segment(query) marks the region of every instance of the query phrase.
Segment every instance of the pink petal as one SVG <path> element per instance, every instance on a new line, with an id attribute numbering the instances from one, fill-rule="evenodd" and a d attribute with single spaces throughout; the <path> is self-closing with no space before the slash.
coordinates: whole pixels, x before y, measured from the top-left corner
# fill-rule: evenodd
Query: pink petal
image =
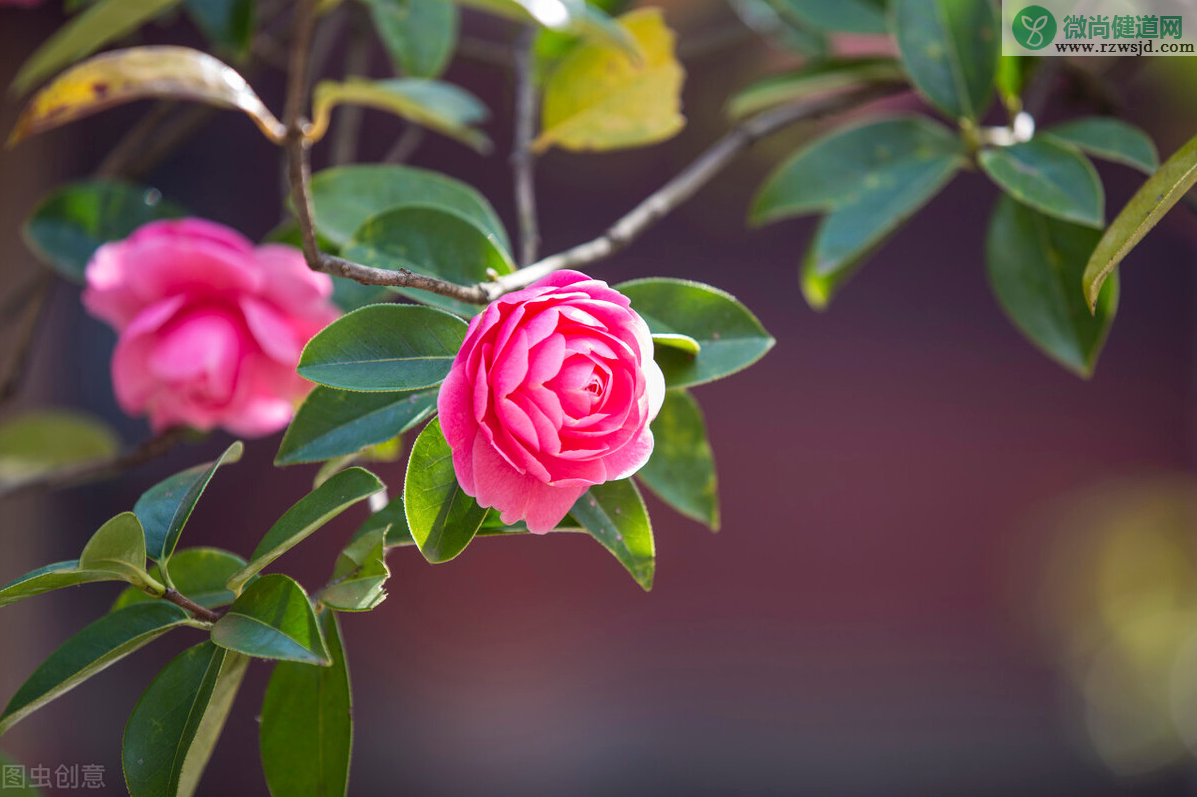
<path id="1" fill-rule="evenodd" d="M 250 296 L 242 296 L 239 300 L 239 304 L 250 332 L 266 354 L 282 364 L 293 367 L 298 363 L 301 352 L 306 340 L 301 340 L 289 320 L 270 305 Z"/>

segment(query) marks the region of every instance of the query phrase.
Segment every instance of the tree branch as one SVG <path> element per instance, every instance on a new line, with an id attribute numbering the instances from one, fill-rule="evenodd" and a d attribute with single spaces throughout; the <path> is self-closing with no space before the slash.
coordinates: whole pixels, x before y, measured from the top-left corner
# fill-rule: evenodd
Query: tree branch
<path id="1" fill-rule="evenodd" d="M 195 618 L 206 622 L 214 623 L 224 614 L 201 606 L 172 588 L 167 588 L 161 598 L 182 608 L 192 614 Z"/>
<path id="2" fill-rule="evenodd" d="M 534 179 L 535 157 L 531 145 L 536 133 L 537 96 L 533 76 L 533 49 L 536 39 L 533 27 L 526 27 L 520 34 L 515 46 L 514 72 L 515 92 L 514 115 L 515 119 L 513 148 L 511 159 L 514 181 L 515 198 L 520 234 L 520 266 L 527 266 L 536 260 L 540 244 Z"/>
<path id="3" fill-rule="evenodd" d="M 629 212 L 597 238 L 546 258 L 483 286 L 492 298 L 524 287 L 556 270 L 583 266 L 608 257 L 624 248 L 648 229 L 690 198 L 733 161 L 737 156 L 759 140 L 796 122 L 823 118 L 908 89 L 901 85 L 868 86 L 856 91 L 780 107 L 749 119 L 725 135 L 676 176 Z"/>
<path id="4" fill-rule="evenodd" d="M 174 448 L 185 437 L 186 429 L 180 427 L 168 430 L 144 442 L 128 452 L 106 459 L 61 468 L 22 480 L 0 485 L 0 500 L 29 492 L 55 489 L 83 484 L 109 477 L 162 456 Z"/>

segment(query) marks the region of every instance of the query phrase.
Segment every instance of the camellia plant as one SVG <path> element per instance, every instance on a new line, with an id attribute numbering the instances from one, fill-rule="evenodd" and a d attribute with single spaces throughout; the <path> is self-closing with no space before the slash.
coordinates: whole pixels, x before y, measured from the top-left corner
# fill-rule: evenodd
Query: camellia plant
<path id="1" fill-rule="evenodd" d="M 123 739 L 124 780 L 133 797 L 188 795 L 195 791 L 251 660 L 274 662 L 261 713 L 261 757 L 267 784 L 275 796 L 346 794 L 352 742 L 351 697 L 340 615 L 370 611 L 385 599 L 389 554 L 412 546 L 432 564 L 458 557 L 475 537 L 578 532 L 597 539 L 646 591 L 653 585 L 656 551 L 641 486 L 683 514 L 716 530 L 720 523 L 713 456 L 693 388 L 752 366 L 775 342 L 746 307 L 718 287 L 656 275 L 611 286 L 587 273 L 688 199 L 758 140 L 800 122 L 844 118 L 805 143 L 764 181 L 747 212 L 752 225 L 821 214 L 800 269 L 801 293 L 821 310 L 887 238 L 963 170 L 979 169 L 998 189 L 984 257 L 995 297 L 1028 340 L 1078 375 L 1091 374 L 1118 305 L 1117 264 L 1197 180 L 1197 138 L 1160 166 L 1150 138 L 1116 117 L 1083 117 L 1038 130 L 1031 97 L 1054 79 L 1051 69 L 999 56 L 998 14 L 989 0 L 731 0 L 746 27 L 796 56 L 797 68 L 748 84 L 728 104 L 729 130 L 686 168 L 593 240 L 541 257 L 534 183 L 536 156 L 551 148 L 597 152 L 662 143 L 682 129 L 683 68 L 663 9 L 584 0 L 95 0 L 67 3 L 74 15 L 20 68 L 11 90 L 31 95 L 8 141 L 12 147 L 32 135 L 138 99 L 159 102 L 90 180 L 62 186 L 32 209 L 25 231 L 30 248 L 52 270 L 21 294 L 30 339 L 50 278 L 81 282 L 85 309 L 117 331 L 111 385 L 123 411 L 147 418 L 156 435 L 131 452 L 115 451 L 115 435 L 89 417 L 66 411 L 31 412 L 0 424 L 0 496 L 105 477 L 158 455 L 190 436 L 219 429 L 249 440 L 285 429 L 274 464 L 322 463 L 312 491 L 281 513 L 251 552 L 182 545 L 188 519 L 211 479 L 240 458 L 244 444 L 160 482 L 94 533 L 75 560 L 48 565 L 0 587 L 0 607 L 56 589 L 107 580 L 128 583 L 109 612 L 65 642 L 25 681 L 0 715 L 0 733 L 96 673 L 171 630 L 188 628 L 197 642 L 164 667 L 132 710 Z M 145 172 L 190 122 L 175 116 L 180 100 L 241 112 L 284 154 L 290 199 L 270 240 L 255 244 L 233 229 L 189 216 L 178 199 L 115 176 Z M 403 164 L 427 132 L 487 153 L 486 108 L 472 94 L 439 78 L 457 49 L 461 14 L 489 15 L 510 40 L 481 48 L 515 76 L 513 182 L 518 214 L 518 254 L 491 204 L 466 182 Z M 288 551 L 360 501 L 371 509 L 318 588 L 308 589 L 278 569 Z M 100 51 L 179 8 L 208 37 L 213 53 L 167 44 Z M 351 164 L 362 106 L 396 114 L 408 125 L 383 163 Z M 1129 165 L 1150 177 L 1108 227 L 1102 187 L 1089 156 Z M 276 117 L 241 74 L 262 58 L 287 74 L 286 109 Z M 347 17 L 357 23 L 346 49 L 347 79 L 310 82 L 328 48 Z M 396 77 L 364 78 L 362 32 L 384 44 Z M 385 485 L 362 464 L 399 458 L 411 433 L 405 483 Z M 310 150 L 331 132 L 335 166 L 311 175 Z M 842 56 L 844 37 L 873 36 L 879 56 Z M 876 101 L 902 96 L 903 112 L 877 111 Z M 16 390 L 20 352 L 4 393 Z"/>

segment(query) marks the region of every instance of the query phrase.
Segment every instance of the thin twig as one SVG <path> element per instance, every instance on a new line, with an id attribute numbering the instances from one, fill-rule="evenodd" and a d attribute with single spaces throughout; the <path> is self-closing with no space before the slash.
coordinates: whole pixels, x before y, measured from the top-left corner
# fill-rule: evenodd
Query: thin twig
<path id="1" fill-rule="evenodd" d="M 382 159 L 383 163 L 399 164 L 409 160 L 422 143 L 425 137 L 425 132 L 424 128 L 412 122 L 408 122 L 402 132 Z"/>
<path id="2" fill-rule="evenodd" d="M 362 122 L 364 118 L 364 107 L 356 104 L 350 104 L 341 108 L 333 131 L 330 160 L 333 165 L 342 165 L 356 162 Z M 362 14 L 355 14 L 352 20 L 352 30 L 346 48 L 344 67 L 344 77 L 348 79 L 366 76 L 369 68 L 373 37 L 371 29 Z"/>
<path id="3" fill-rule="evenodd" d="M 649 228 L 691 197 L 734 160 L 742 152 L 761 139 L 796 122 L 814 120 L 847 110 L 907 89 L 897 85 L 869 86 L 853 92 L 780 107 L 751 118 L 725 135 L 681 172 L 624 216 L 597 238 L 541 260 L 484 286 L 492 298 L 524 287 L 556 270 L 579 267 L 608 257 L 624 248 Z"/>
<path id="4" fill-rule="evenodd" d="M 6 403 L 16 395 L 26 374 L 30 353 L 36 338 L 36 332 L 43 315 L 47 300 L 54 281 L 53 275 L 47 272 L 41 276 L 25 307 L 25 312 L 15 336 L 15 343 L 6 366 L 0 379 L 0 404 Z"/>
<path id="5" fill-rule="evenodd" d="M 460 36 L 455 55 L 468 60 L 472 60 L 486 65 L 507 68 L 513 66 L 512 54 L 509 48 L 502 44 L 479 38 L 467 36 Z"/>
<path id="6" fill-rule="evenodd" d="M 127 169 L 141 157 L 161 125 L 174 113 L 178 103 L 170 100 L 156 103 L 138 122 L 134 127 L 128 130 L 120 141 L 109 151 L 95 171 L 95 177 L 108 178 L 124 176 Z"/>
<path id="7" fill-rule="evenodd" d="M 757 38 L 759 34 L 747 26 L 738 24 L 725 26 L 684 39 L 679 42 L 677 52 L 679 60 L 686 61 L 700 60 L 723 52 Z"/>
<path id="8" fill-rule="evenodd" d="M 23 284 L 0 302 L 0 323 L 7 321 L 11 317 L 23 311 L 27 308 L 29 300 L 40 290 L 46 277 L 45 273 L 40 270 Z"/>
<path id="9" fill-rule="evenodd" d="M 181 442 L 186 433 L 186 429 L 179 428 L 166 431 L 146 441 L 130 451 L 113 457 L 58 469 L 23 480 L 0 485 L 0 500 L 29 492 L 56 489 L 83 484 L 119 474 L 131 468 L 145 463 L 164 455 Z"/>
<path id="10" fill-rule="evenodd" d="M 201 606 L 172 588 L 167 588 L 162 598 L 182 608 L 192 614 L 195 618 L 206 622 L 214 623 L 224 614 Z"/>
<path id="11" fill-rule="evenodd" d="M 514 46 L 515 68 L 514 142 L 511 157 L 517 213 L 520 233 L 520 266 L 527 266 L 536 260 L 540 244 L 534 177 L 536 159 L 531 146 L 536 133 L 537 95 L 533 75 L 533 48 L 536 40 L 535 29 L 528 27 L 523 30 Z"/>

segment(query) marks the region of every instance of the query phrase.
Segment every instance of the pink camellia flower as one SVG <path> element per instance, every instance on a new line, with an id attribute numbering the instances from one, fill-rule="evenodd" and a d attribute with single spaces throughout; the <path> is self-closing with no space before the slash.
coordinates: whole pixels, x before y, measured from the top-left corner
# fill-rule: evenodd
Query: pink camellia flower
<path id="1" fill-rule="evenodd" d="M 574 271 L 558 271 L 522 290 L 499 298 L 471 321 L 463 344 L 438 395 L 438 407 L 443 433 L 453 452 L 454 467 L 461 488 L 482 506 L 499 509 L 503 523 L 525 522 L 531 532 L 546 533 L 555 527 L 590 486 L 630 476 L 647 462 L 655 444 L 649 426 L 663 403 L 665 388 L 663 374 L 653 359 L 653 344 L 647 324 L 630 307 L 630 300 L 603 282 Z"/>
<path id="2" fill-rule="evenodd" d="M 294 372 L 303 346 L 317 332 L 339 315 L 331 300 L 332 278 L 309 270 L 299 250 L 283 245 L 255 246 L 230 228 L 200 219 L 152 221 L 125 239 L 100 246 L 87 266 L 83 302 L 89 312 L 112 325 L 120 333 L 112 363 L 112 378 L 119 405 L 129 414 L 147 413 L 155 431 L 181 424 L 203 430 L 219 427 L 245 437 L 265 436 L 284 427 L 293 415 L 295 404 L 312 386 Z"/>

